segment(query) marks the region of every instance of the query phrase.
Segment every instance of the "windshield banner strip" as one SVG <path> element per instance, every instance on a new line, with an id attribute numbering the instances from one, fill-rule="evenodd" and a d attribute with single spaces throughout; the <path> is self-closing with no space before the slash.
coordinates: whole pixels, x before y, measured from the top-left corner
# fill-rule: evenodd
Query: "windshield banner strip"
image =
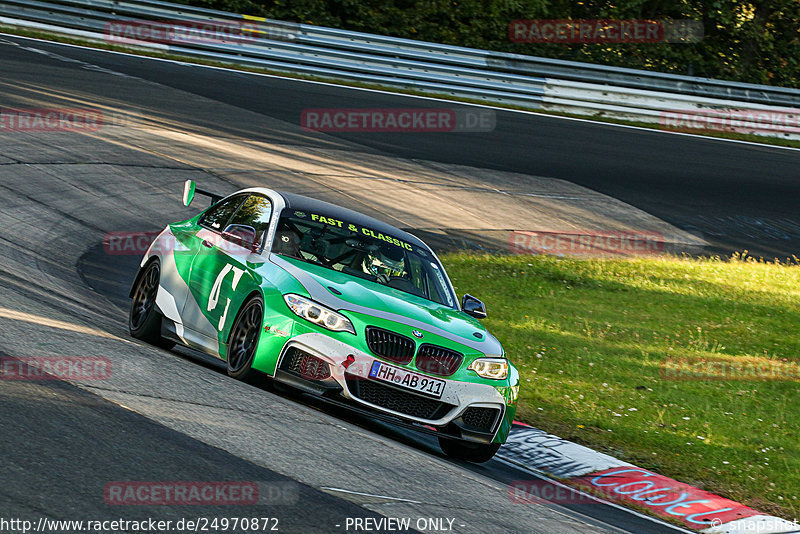
<path id="1" fill-rule="evenodd" d="M 308 218 L 312 221 L 328 225 L 335 228 L 343 229 L 376 239 L 409 251 L 413 250 L 412 245 L 397 238 L 374 230 L 370 228 L 350 223 L 331 217 L 314 213 L 307 215 L 301 212 L 295 212 L 294 215 L 299 218 Z"/>

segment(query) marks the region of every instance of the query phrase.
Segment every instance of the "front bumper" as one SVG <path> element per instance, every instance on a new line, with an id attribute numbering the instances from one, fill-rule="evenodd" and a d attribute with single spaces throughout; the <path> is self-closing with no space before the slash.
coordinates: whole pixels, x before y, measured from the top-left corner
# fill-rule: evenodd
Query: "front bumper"
<path id="1" fill-rule="evenodd" d="M 432 427 L 443 434 L 470 441 L 486 443 L 505 441 L 505 432 L 506 400 L 494 386 L 435 377 L 446 383 L 440 400 L 408 389 L 370 378 L 369 371 L 375 361 L 384 361 L 351 346 L 320 333 L 305 333 L 290 339 L 283 347 L 275 375 L 276 379 L 317 395 L 340 395 L 351 403 L 374 412 L 393 416 L 404 421 Z M 319 365 L 297 366 L 298 351 L 325 362 L 329 368 L 320 372 Z"/>

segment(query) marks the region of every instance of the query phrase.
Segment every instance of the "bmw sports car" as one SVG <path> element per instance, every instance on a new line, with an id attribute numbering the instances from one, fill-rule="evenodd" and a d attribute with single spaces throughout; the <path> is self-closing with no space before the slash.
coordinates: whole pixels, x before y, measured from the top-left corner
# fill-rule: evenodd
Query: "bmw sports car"
<path id="1" fill-rule="evenodd" d="M 197 193 L 210 197 L 213 205 L 190 219 L 168 225 L 153 242 L 141 262 L 131 290 L 129 325 L 131 336 L 169 349 L 177 343 L 208 353 L 227 362 L 228 375 L 249 381 L 259 374 L 380 419 L 436 435 L 443 451 L 451 457 L 474 462 L 488 461 L 507 438 L 515 413 L 519 384 L 518 370 L 509 362 L 500 343 L 477 320 L 487 316 L 483 302 L 467 294 L 459 302 L 449 278 L 434 252 L 417 237 L 357 212 L 303 196 L 259 188 L 245 189 L 223 198 L 186 182 L 182 202 L 188 207 Z"/>

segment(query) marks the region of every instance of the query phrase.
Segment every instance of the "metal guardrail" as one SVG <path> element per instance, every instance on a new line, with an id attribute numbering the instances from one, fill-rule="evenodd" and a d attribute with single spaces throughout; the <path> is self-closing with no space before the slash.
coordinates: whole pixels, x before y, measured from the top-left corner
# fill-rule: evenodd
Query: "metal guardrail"
<path id="1" fill-rule="evenodd" d="M 752 111 L 761 134 L 800 138 L 800 118 L 794 130 L 770 123 L 769 112 L 789 113 L 789 121 L 797 119 L 793 114 L 800 105 L 800 90 L 677 75 L 473 49 L 266 19 L 156 0 L 0 0 L 0 23 L 39 28 L 107 40 L 108 24 L 119 21 L 225 21 L 245 25 L 259 38 L 218 40 L 203 42 L 136 43 L 177 54 L 282 71 L 345 79 L 536 108 L 649 122 L 663 121 L 665 111 L 731 109 Z"/>
<path id="2" fill-rule="evenodd" d="M 431 64 L 418 60 L 374 55 L 342 48 L 315 46 L 299 30 L 300 25 L 276 21 L 258 21 L 257 27 L 268 27 L 271 34 L 280 33 L 271 30 L 282 29 L 283 38 L 249 40 L 240 42 L 215 42 L 161 45 L 156 47 L 171 52 L 246 65 L 327 77 L 345 78 L 365 82 L 419 89 L 448 94 L 536 107 L 543 94 L 544 79 L 520 80 L 518 76 L 491 73 L 474 69 L 466 69 L 446 64 Z M 8 23 L 10 18 L 23 22 L 34 22 L 63 29 L 94 32 L 99 40 L 104 38 L 107 24 L 118 20 L 220 20 L 224 14 L 228 20 L 246 20 L 240 15 L 196 9 L 186 10 L 186 6 L 156 2 L 116 2 L 101 0 L 78 0 L 47 2 L 20 0 L 6 0 L 1 5 L 0 22 Z M 173 11 L 162 6 L 174 6 L 182 9 Z M 139 43 L 146 47 L 154 43 Z"/>

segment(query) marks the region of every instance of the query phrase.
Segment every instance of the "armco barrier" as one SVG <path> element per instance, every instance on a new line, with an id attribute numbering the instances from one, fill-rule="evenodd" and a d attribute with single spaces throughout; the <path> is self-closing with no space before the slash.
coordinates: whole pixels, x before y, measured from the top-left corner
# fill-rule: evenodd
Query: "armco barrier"
<path id="1" fill-rule="evenodd" d="M 741 83 L 494 52 L 267 19 L 155 0 L 114 1 L 110 0 L 3 0 L 0 4 L 0 24 L 29 27 L 77 35 L 81 37 L 113 41 L 112 24 L 183 23 L 196 26 L 205 22 L 237 24 L 242 28 L 240 39 L 226 35 L 217 39 L 183 39 L 134 42 L 136 45 L 217 61 L 323 77 L 344 79 L 546 110 L 661 124 L 664 128 L 682 131 L 735 131 L 800 140 L 800 90 Z M 674 114 L 678 110 L 686 116 L 679 121 Z"/>

